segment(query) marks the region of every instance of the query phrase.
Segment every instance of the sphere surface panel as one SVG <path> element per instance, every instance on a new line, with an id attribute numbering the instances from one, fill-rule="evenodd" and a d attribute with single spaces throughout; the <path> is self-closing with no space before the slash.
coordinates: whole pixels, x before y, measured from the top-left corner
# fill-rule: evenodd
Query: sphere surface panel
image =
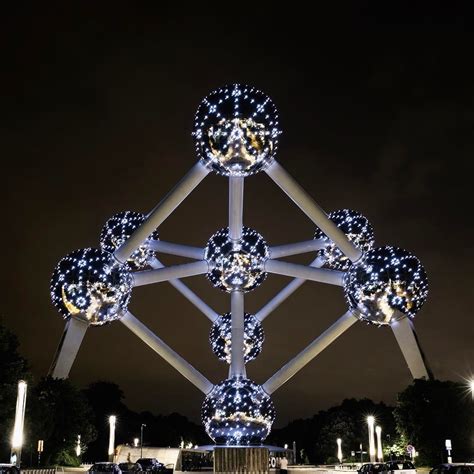
<path id="1" fill-rule="evenodd" d="M 110 253 L 98 249 L 88 248 L 74 251 L 60 261 L 53 272 L 50 289 L 53 303 L 64 318 L 75 317 L 82 319 L 94 325 L 100 325 L 120 318 L 121 312 L 126 310 L 131 294 L 133 281 L 128 266 L 119 264 Z"/>
<path id="2" fill-rule="evenodd" d="M 367 252 L 361 261 L 351 266 L 344 279 L 344 290 L 346 299 L 351 309 L 363 320 L 379 325 L 388 324 L 406 317 L 413 318 L 427 299 L 428 289 L 427 275 L 419 259 L 407 251 L 394 247 L 386 246 L 372 249 Z"/>
<path id="3" fill-rule="evenodd" d="M 203 404 L 201 413 L 203 423 L 207 433 L 217 444 L 242 446 L 249 445 L 260 445 L 268 435 L 275 418 L 275 411 L 273 403 L 267 393 L 257 384 L 248 379 L 239 377 L 228 379 L 215 386 L 211 393 L 207 396 Z"/>
<path id="4" fill-rule="evenodd" d="M 234 84 L 213 91 L 201 102 L 196 113 L 193 134 L 195 141 L 195 145 L 198 156 L 203 162 L 217 173 L 228 176 L 247 176 L 261 170 L 271 162 L 276 152 L 280 131 L 278 127 L 278 112 L 270 98 L 256 88 L 238 84 Z"/>

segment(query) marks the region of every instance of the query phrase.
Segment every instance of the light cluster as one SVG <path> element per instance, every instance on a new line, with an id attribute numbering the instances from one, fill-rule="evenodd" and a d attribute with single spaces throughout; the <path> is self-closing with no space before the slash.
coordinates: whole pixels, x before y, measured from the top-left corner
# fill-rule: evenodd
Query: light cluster
<path id="1" fill-rule="evenodd" d="M 229 238 L 229 228 L 224 228 L 215 233 L 209 240 L 206 246 L 204 256 L 205 260 L 209 262 L 212 269 L 207 273 L 207 277 L 215 287 L 228 292 L 235 290 L 247 292 L 256 288 L 265 280 L 266 276 L 264 265 L 269 256 L 268 246 L 261 235 L 248 227 L 243 227 L 241 237 L 237 242 Z"/>
<path id="2" fill-rule="evenodd" d="M 250 445 L 259 445 L 268 436 L 275 417 L 274 405 L 269 396 L 259 385 L 246 378 L 235 377 L 226 380 L 215 386 L 205 399 L 202 408 L 201 415 L 207 434 L 214 440 L 216 444 L 241 446 Z"/>
<path id="3" fill-rule="evenodd" d="M 131 295 L 132 285 L 132 277 L 127 265 L 120 265 L 111 254 L 100 249 L 88 248 L 75 251 L 60 260 L 53 273 L 50 288 L 53 303 L 65 319 L 72 316 L 85 320 L 93 325 L 100 325 L 120 318 L 120 312 L 126 309 Z"/>
<path id="4" fill-rule="evenodd" d="M 346 209 L 331 212 L 328 216 L 356 247 L 365 253 L 373 247 L 375 242 L 373 229 L 366 217 L 355 211 Z M 324 247 L 317 252 L 318 256 L 323 258 L 325 262 L 324 266 L 334 270 L 347 271 L 351 265 L 351 262 L 332 241 L 317 227 L 313 238 L 324 241 Z"/>
<path id="5" fill-rule="evenodd" d="M 196 113 L 193 133 L 197 154 L 204 163 L 218 173 L 229 176 L 247 176 L 264 168 L 272 159 L 277 149 L 280 131 L 278 127 L 278 113 L 274 104 L 267 95 L 253 87 L 238 84 L 234 84 L 213 91 L 201 102 Z"/>
<path id="6" fill-rule="evenodd" d="M 130 211 L 125 211 L 117 214 L 108 219 L 103 228 L 100 235 L 100 245 L 102 249 L 113 254 L 141 225 L 146 219 L 145 215 L 141 213 Z M 127 262 L 133 270 L 140 270 L 147 267 L 150 259 L 154 256 L 154 252 L 149 246 L 150 240 L 159 240 L 159 235 L 156 229 L 132 254 L 128 259 Z"/>
<path id="7" fill-rule="evenodd" d="M 213 324 L 209 336 L 211 347 L 214 353 L 220 360 L 225 361 L 229 364 L 231 363 L 232 342 L 231 337 L 232 328 L 231 321 L 231 313 L 225 313 L 216 320 Z M 244 359 L 245 363 L 254 360 L 260 353 L 262 349 L 264 338 L 264 331 L 261 323 L 253 314 L 245 313 L 244 318 Z"/>
<path id="8" fill-rule="evenodd" d="M 406 251 L 395 247 L 386 246 L 372 249 L 367 252 L 361 261 L 351 266 L 344 278 L 344 292 L 351 309 L 363 320 L 379 325 L 389 324 L 394 321 L 407 317 L 413 318 L 426 300 L 428 292 L 428 285 L 426 273 L 418 258 Z"/>

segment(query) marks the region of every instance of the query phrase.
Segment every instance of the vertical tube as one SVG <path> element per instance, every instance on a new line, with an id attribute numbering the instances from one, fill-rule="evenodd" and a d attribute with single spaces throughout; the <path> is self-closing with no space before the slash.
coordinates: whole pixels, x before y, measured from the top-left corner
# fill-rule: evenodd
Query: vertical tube
<path id="1" fill-rule="evenodd" d="M 377 460 L 378 462 L 382 462 L 383 460 L 383 453 L 381 436 L 382 430 L 380 426 L 376 426 L 375 430 L 377 439 Z"/>
<path id="2" fill-rule="evenodd" d="M 231 377 L 241 376 L 246 377 L 244 355 L 244 293 L 235 289 L 231 294 L 231 362 L 230 373 Z"/>
<path id="3" fill-rule="evenodd" d="M 242 234 L 243 218 L 243 204 L 244 182 L 244 178 L 231 176 L 229 179 L 229 236 L 231 240 L 239 240 Z"/>
<path id="4" fill-rule="evenodd" d="M 116 416 L 112 415 L 110 416 L 109 417 L 109 441 L 108 452 L 109 458 L 112 462 L 113 459 L 115 447 L 115 434 L 116 420 Z"/>
<path id="5" fill-rule="evenodd" d="M 373 416 L 368 416 L 367 419 L 368 428 L 369 444 L 369 449 L 370 463 L 374 463 L 376 459 L 375 441 L 374 430 L 374 426 L 375 420 Z"/>
<path id="6" fill-rule="evenodd" d="M 12 449 L 11 458 L 18 468 L 20 467 L 21 459 L 21 452 L 23 444 L 24 430 L 24 422 L 26 403 L 27 383 L 21 379 L 18 383 L 17 399 L 15 417 L 14 426 L 11 443 Z"/>
<path id="7" fill-rule="evenodd" d="M 338 448 L 337 455 L 340 465 L 342 462 L 342 457 L 343 459 L 342 452 L 342 442 L 341 438 L 337 438 L 337 446 Z"/>

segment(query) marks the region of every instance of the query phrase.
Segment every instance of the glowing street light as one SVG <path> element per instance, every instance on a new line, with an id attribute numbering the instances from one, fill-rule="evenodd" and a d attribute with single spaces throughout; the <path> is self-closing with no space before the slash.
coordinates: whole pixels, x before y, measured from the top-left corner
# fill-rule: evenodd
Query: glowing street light
<path id="1" fill-rule="evenodd" d="M 14 426 L 11 444 L 12 448 L 11 455 L 12 463 L 15 463 L 19 468 L 21 459 L 21 450 L 23 443 L 24 420 L 26 403 L 27 385 L 26 381 L 20 380 L 18 383 L 18 388 L 16 409 Z"/>
<path id="2" fill-rule="evenodd" d="M 376 434 L 377 438 L 377 460 L 380 462 L 382 462 L 383 458 L 382 441 L 381 439 L 382 429 L 379 425 L 375 429 Z"/>
<path id="3" fill-rule="evenodd" d="M 114 452 L 115 438 L 116 416 L 112 415 L 111 415 L 109 418 L 109 426 L 110 430 L 109 441 L 108 453 L 109 457 L 113 456 Z"/>
<path id="4" fill-rule="evenodd" d="M 375 439 L 374 428 L 375 418 L 372 416 L 368 416 L 367 419 L 368 428 L 369 440 L 369 449 L 370 461 L 371 463 L 375 462 L 375 457 L 376 453 L 375 446 Z"/>
<path id="5" fill-rule="evenodd" d="M 337 444 L 338 448 L 337 455 L 340 465 L 342 462 L 342 449 L 341 444 L 342 446 L 342 442 L 341 438 L 337 438 Z"/>
<path id="6" fill-rule="evenodd" d="M 81 453 L 81 435 L 79 435 L 77 436 L 76 449 L 76 453 L 77 457 L 79 457 Z"/>
<path id="7" fill-rule="evenodd" d="M 138 447 L 139 442 L 139 438 L 134 438 L 134 447 Z"/>
<path id="8" fill-rule="evenodd" d="M 474 400 L 474 378 L 470 380 L 469 385 L 471 391 L 473 402 Z"/>

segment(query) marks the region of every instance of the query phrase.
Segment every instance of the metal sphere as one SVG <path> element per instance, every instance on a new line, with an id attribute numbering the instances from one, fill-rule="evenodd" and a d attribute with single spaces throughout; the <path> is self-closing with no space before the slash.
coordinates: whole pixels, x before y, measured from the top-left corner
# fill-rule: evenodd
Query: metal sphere
<path id="1" fill-rule="evenodd" d="M 331 212 L 328 216 L 356 247 L 365 253 L 373 247 L 375 242 L 373 229 L 366 217 L 355 211 L 346 209 Z M 324 266 L 331 269 L 342 271 L 347 271 L 351 265 L 351 262 L 332 241 L 317 227 L 314 236 L 315 239 L 324 241 L 324 247 L 317 252 L 317 256 L 321 257 L 325 262 Z"/>
<path id="2" fill-rule="evenodd" d="M 131 295 L 132 285 L 132 277 L 127 265 L 120 265 L 111 254 L 100 249 L 87 248 L 75 251 L 60 260 L 53 273 L 50 286 L 51 295 L 53 303 L 65 319 L 73 316 L 84 320 L 93 325 L 101 325 L 120 318 L 120 313 L 126 309 Z"/>
<path id="3" fill-rule="evenodd" d="M 201 102 L 196 113 L 193 133 L 197 153 L 200 159 L 217 173 L 228 176 L 246 176 L 258 172 L 271 162 L 276 152 L 278 144 L 278 136 L 281 132 L 278 127 L 278 112 L 272 100 L 262 92 L 253 87 L 237 84 L 233 84 L 213 91 Z"/>
<path id="4" fill-rule="evenodd" d="M 115 252 L 135 231 L 146 219 L 145 214 L 131 211 L 125 211 L 119 213 L 108 219 L 103 228 L 100 235 L 100 245 L 102 249 L 110 253 Z M 147 267 L 150 259 L 154 256 L 154 251 L 149 246 L 150 240 L 159 240 L 159 235 L 156 229 L 146 240 L 146 241 L 135 250 L 129 258 L 127 262 L 133 270 L 140 270 Z"/>
<path id="5" fill-rule="evenodd" d="M 232 241 L 229 236 L 229 228 L 224 228 L 215 233 L 209 240 L 206 246 L 204 257 L 210 264 L 212 269 L 207 273 L 207 277 L 215 287 L 228 292 L 235 290 L 247 292 L 257 288 L 265 279 L 267 274 L 264 270 L 264 265 L 269 256 L 268 246 L 261 235 L 248 227 L 242 227 L 242 237 L 237 241 Z"/>
<path id="6" fill-rule="evenodd" d="M 263 390 L 261 386 L 245 378 L 236 377 L 228 379 L 215 386 L 206 397 L 201 410 L 201 417 L 207 433 L 217 444 L 241 446 L 250 445 L 260 445 L 268 435 L 275 418 L 275 411 L 273 403 L 268 394 Z"/>
<path id="7" fill-rule="evenodd" d="M 395 247 L 386 246 L 372 249 L 367 252 L 361 261 L 351 266 L 344 278 L 344 293 L 350 307 L 359 318 L 365 321 L 379 325 L 389 324 L 405 317 L 413 318 L 427 299 L 428 285 L 426 273 L 418 258 L 406 251 Z"/>
<path id="8" fill-rule="evenodd" d="M 231 338 L 231 313 L 225 313 L 216 320 L 213 324 L 209 336 L 211 347 L 214 353 L 220 360 L 225 361 L 229 364 L 231 363 L 231 353 L 232 349 Z M 264 338 L 264 331 L 261 323 L 253 314 L 245 313 L 244 318 L 244 359 L 246 363 L 256 358 L 262 350 Z"/>

